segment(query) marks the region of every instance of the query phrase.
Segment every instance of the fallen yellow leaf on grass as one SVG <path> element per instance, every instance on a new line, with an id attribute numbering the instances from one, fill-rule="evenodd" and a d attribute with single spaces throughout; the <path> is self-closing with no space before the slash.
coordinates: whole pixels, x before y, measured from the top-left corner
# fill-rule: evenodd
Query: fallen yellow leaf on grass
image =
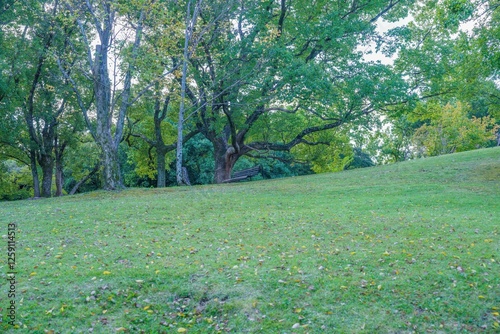
<path id="1" fill-rule="evenodd" d="M 105 271 L 104 270 L 103 275 L 108 275 L 112 273 L 109 271 Z"/>
<path id="2" fill-rule="evenodd" d="M 185 328 L 180 327 L 182 328 L 178 328 L 177 332 L 179 333 L 183 333 L 187 332 L 187 329 Z"/>

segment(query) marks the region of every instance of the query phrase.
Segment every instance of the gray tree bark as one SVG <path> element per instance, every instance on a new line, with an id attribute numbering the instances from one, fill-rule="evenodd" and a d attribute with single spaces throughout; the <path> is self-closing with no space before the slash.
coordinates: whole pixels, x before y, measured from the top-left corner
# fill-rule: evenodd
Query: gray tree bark
<path id="1" fill-rule="evenodd" d="M 202 0 L 198 0 L 193 11 L 192 18 L 190 8 L 191 4 L 191 0 L 189 0 L 187 5 L 186 18 L 185 39 L 183 55 L 183 61 L 181 85 L 181 97 L 180 106 L 177 129 L 178 134 L 176 152 L 176 180 L 178 185 L 182 185 L 185 184 L 183 174 L 182 166 L 183 156 L 182 152 L 183 144 L 183 139 L 185 104 L 184 102 L 186 93 L 187 67 L 187 63 L 189 59 L 189 44 L 192 37 L 194 28 L 198 15 L 198 13 Z"/>
<path id="2" fill-rule="evenodd" d="M 86 12 L 98 34 L 99 45 L 97 45 L 93 57 L 87 37 L 87 29 L 83 23 L 83 18 L 77 21 L 82 37 L 86 44 L 88 61 L 91 69 L 91 74 L 94 84 L 94 101 L 96 112 L 95 129 L 89 120 L 88 109 L 84 104 L 76 83 L 60 65 L 61 70 L 65 76 L 71 83 L 81 109 L 83 113 L 88 127 L 101 151 L 101 158 L 103 185 L 104 190 L 118 190 L 124 187 L 121 176 L 118 148 L 123 136 L 123 130 L 127 111 L 130 104 L 130 96 L 132 76 L 135 69 L 134 63 L 138 53 L 142 35 L 144 15 L 144 10 L 140 11 L 140 16 L 135 27 L 135 38 L 129 63 L 124 77 L 123 88 L 118 96 L 120 100 L 112 100 L 112 92 L 110 76 L 108 69 L 108 53 L 114 41 L 112 34 L 116 23 L 117 9 L 113 2 L 101 0 L 96 4 L 87 1 L 83 4 L 75 1 L 74 7 L 68 7 L 76 14 L 80 14 L 82 9 Z M 117 115 L 115 124 L 113 121 L 116 110 Z M 114 109 L 115 105 L 119 106 L 118 110 Z"/>

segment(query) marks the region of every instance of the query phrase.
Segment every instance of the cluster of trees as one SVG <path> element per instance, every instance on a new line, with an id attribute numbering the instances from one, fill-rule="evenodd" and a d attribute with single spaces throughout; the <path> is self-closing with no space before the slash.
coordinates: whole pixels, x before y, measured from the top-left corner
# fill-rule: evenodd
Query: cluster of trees
<path id="1" fill-rule="evenodd" d="M 229 178 L 233 170 L 261 164 L 266 178 L 346 169 L 500 144 L 499 129 L 500 12 L 498 0 L 356 0 L 348 1 L 326 0 L 213 0 L 5 0 L 0 7 L 0 199 L 10 199 L 57 195 L 100 188 L 114 191 L 125 186 L 164 186 L 183 183 L 182 168 L 187 167 L 192 183 L 219 183 Z M 366 59 L 370 49 L 393 59 L 388 63 Z M 380 27 L 396 22 L 391 29 L 385 31 Z"/>

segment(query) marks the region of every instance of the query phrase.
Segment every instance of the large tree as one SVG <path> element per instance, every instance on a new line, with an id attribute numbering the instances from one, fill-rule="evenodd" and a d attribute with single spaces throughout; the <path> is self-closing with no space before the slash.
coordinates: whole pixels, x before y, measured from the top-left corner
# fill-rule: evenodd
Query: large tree
<path id="1" fill-rule="evenodd" d="M 18 15 L 11 22 L 11 28 L 4 31 L 2 43 L 12 51 L 3 57 L 4 73 L 8 73 L 7 88 L 0 102 L 9 112 L 2 120 L 3 126 L 18 129 L 15 137 L 8 130 L 2 134 L 2 144 L 10 146 L 9 152 L 17 150 L 25 154 L 32 172 L 34 195 L 48 197 L 52 196 L 52 183 L 55 163 L 61 171 L 63 154 L 69 138 L 60 130 L 61 119 L 71 120 L 72 135 L 81 129 L 78 125 L 78 117 L 71 116 L 72 102 L 66 89 L 68 82 L 63 78 L 55 61 L 54 53 L 64 53 L 68 45 L 68 37 L 75 32 L 72 26 L 66 25 L 61 15 L 61 7 L 59 1 L 38 1 L 30 4 L 29 9 L 25 3 L 10 8 Z M 39 180 L 38 165 L 42 172 L 41 188 Z M 57 195 L 62 194 L 61 184 L 57 182 L 58 188 Z M 68 62 L 66 70 L 70 72 L 72 63 Z M 62 174 L 58 173 L 58 180 L 61 180 Z"/>
<path id="2" fill-rule="evenodd" d="M 179 148 L 177 152 L 182 152 L 182 144 L 194 136 L 198 131 L 184 124 L 182 120 L 178 122 L 177 137 L 172 131 L 172 127 L 182 114 L 182 104 L 179 99 L 179 90 L 177 86 L 177 81 L 182 81 L 181 75 L 182 62 L 178 60 L 184 56 L 188 57 L 192 51 L 182 46 L 180 41 L 185 38 L 185 34 L 192 30 L 187 27 L 186 6 L 185 2 L 173 2 L 169 4 L 168 9 L 161 5 L 156 6 L 154 10 L 150 12 L 144 23 L 144 40 L 138 55 L 137 65 L 139 69 L 136 77 L 139 86 L 148 88 L 143 95 L 139 94 L 128 118 L 129 130 L 127 137 L 127 141 L 132 148 L 132 154 L 134 158 L 142 159 L 143 161 L 136 160 L 136 166 L 142 173 L 152 177 L 155 172 L 158 187 L 166 187 L 166 154 Z M 139 143 L 130 137 L 141 138 L 145 143 Z M 151 170 L 146 164 L 155 166 L 155 171 Z"/>
<path id="3" fill-rule="evenodd" d="M 362 2 L 324 1 L 282 1 L 236 1 L 224 2 L 214 1 L 201 7 L 198 31 L 203 31 L 207 24 L 217 18 L 217 23 L 208 28 L 209 32 L 202 36 L 197 50 L 191 60 L 192 82 L 187 87 L 187 96 L 191 99 L 192 107 L 188 114 L 196 115 L 198 129 L 214 145 L 215 165 L 214 182 L 219 183 L 229 178 L 234 165 L 239 158 L 253 151 L 287 151 L 300 144 L 320 144 L 311 138 L 311 134 L 336 128 L 344 124 L 360 118 L 386 103 L 394 102 L 397 84 L 388 68 L 380 64 L 364 62 L 359 47 L 377 38 L 375 26 L 379 18 L 396 18 L 404 16 L 409 2 L 401 1 L 372 1 Z M 276 127 L 282 126 L 283 122 L 291 125 L 285 137 L 276 135 Z"/>
<path id="4" fill-rule="evenodd" d="M 414 134 L 418 128 L 419 143 L 427 142 L 428 147 L 431 137 L 437 138 L 445 148 L 434 150 L 433 154 L 486 145 L 489 141 L 483 140 L 473 145 L 468 145 L 464 132 L 461 136 L 455 135 L 462 143 L 455 142 L 449 149 L 445 139 L 445 132 L 452 128 L 456 132 L 461 122 L 469 123 L 468 130 L 473 132 L 477 127 L 474 122 L 483 122 L 483 125 L 500 118 L 500 92 L 498 84 L 499 74 L 500 35 L 497 22 L 500 16 L 498 1 L 446 1 L 442 3 L 435 1 L 428 1 L 419 6 L 414 7 L 411 12 L 412 22 L 407 26 L 394 29 L 388 34 L 393 39 L 386 51 L 399 50 L 394 68 L 407 80 L 409 86 L 408 101 L 421 101 L 420 105 L 409 103 L 403 108 L 393 108 L 387 119 L 392 123 L 392 135 L 386 138 L 385 148 L 400 158 L 412 156 L 411 147 L 415 150 Z M 477 136 L 478 141 L 481 137 L 489 138 L 489 132 L 496 127 L 492 126 L 482 129 L 481 135 Z M 468 105 L 466 115 L 460 114 L 461 107 L 443 107 L 448 104 L 456 106 L 461 104 Z M 443 127 L 442 121 L 449 121 L 453 113 L 455 123 Z M 433 134 L 432 127 L 437 125 L 440 135 Z M 429 112 L 422 113 L 423 110 L 431 110 L 435 113 L 429 118 Z M 497 132 L 497 144 L 500 144 L 500 132 Z"/>
<path id="5" fill-rule="evenodd" d="M 63 67 L 69 61 L 66 57 L 60 59 L 61 69 L 67 79 L 71 82 L 88 127 L 101 151 L 101 160 L 104 189 L 115 190 L 123 187 L 121 176 L 118 152 L 119 145 L 123 138 L 124 126 L 127 112 L 132 101 L 131 97 L 132 79 L 136 69 L 135 64 L 142 37 L 143 22 L 151 1 L 146 0 L 127 3 L 112 0 L 78 1 L 67 0 L 65 4 L 81 33 L 80 39 L 85 43 L 87 58 L 81 69 L 89 79 L 93 92 L 91 107 L 86 103 L 80 86 L 85 86 L 75 80 Z M 95 113 L 95 118 L 91 117 L 90 113 Z M 93 42 L 97 42 L 94 49 Z"/>

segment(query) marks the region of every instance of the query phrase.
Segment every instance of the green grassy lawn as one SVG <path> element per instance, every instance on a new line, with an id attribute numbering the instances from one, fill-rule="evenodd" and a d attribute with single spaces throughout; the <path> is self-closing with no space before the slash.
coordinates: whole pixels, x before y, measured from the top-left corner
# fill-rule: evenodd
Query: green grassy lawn
<path id="1" fill-rule="evenodd" d="M 500 148 L 494 148 L 339 173 L 235 184 L 159 189 L 129 189 L 118 193 L 98 192 L 60 198 L 0 203 L 1 269 L 0 309 L 3 317 L 0 332 L 41 333 L 176 333 L 180 332 L 195 333 L 397 333 L 500 332 Z M 8 322 L 7 241 L 8 223 L 16 223 L 16 332 Z"/>

